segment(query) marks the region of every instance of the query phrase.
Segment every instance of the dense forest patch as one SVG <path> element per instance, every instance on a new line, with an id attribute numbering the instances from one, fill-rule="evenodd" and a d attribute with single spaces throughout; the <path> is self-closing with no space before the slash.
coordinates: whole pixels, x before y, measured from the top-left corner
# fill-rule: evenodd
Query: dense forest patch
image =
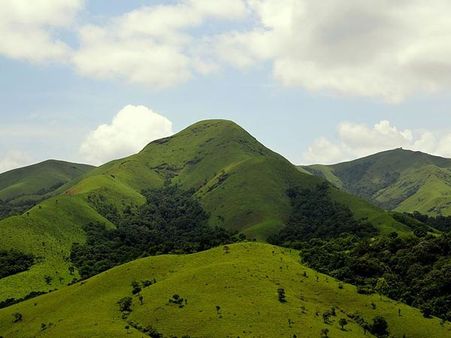
<path id="1" fill-rule="evenodd" d="M 166 186 L 160 189 L 149 190 L 142 192 L 147 200 L 145 204 L 135 209 L 128 209 L 118 220 L 118 225 L 116 229 L 108 230 L 103 224 L 91 223 L 85 226 L 87 241 L 83 245 L 76 243 L 72 247 L 71 260 L 78 269 L 82 277 L 86 278 L 106 270 L 114 266 L 145 256 L 168 253 L 190 253 L 208 249 L 222 244 L 235 242 L 238 238 L 225 229 L 208 225 L 208 215 L 194 196 L 192 191 L 184 191 L 176 186 Z"/>
<path id="2" fill-rule="evenodd" d="M 23 253 L 16 250 L 0 250 L 0 279 L 20 272 L 28 270 L 34 263 L 34 256 L 32 255 Z"/>
<path id="3" fill-rule="evenodd" d="M 425 316 L 435 315 L 451 321 L 451 260 L 450 256 L 451 238 L 449 234 L 438 236 L 428 235 L 427 228 L 419 214 L 406 215 L 398 214 L 398 219 L 412 228 L 417 236 L 402 238 L 395 232 L 387 236 L 372 236 L 376 233 L 368 224 L 354 220 L 350 210 L 328 199 L 327 185 L 321 185 L 312 190 L 291 189 L 287 192 L 292 202 L 293 210 L 288 226 L 270 240 L 275 244 L 291 247 L 301 250 L 301 261 L 315 270 L 356 285 L 361 293 L 379 293 L 421 309 Z M 446 228 L 446 219 L 426 217 L 427 225 L 442 224 L 441 229 Z"/>
<path id="4" fill-rule="evenodd" d="M 334 201 L 330 196 L 330 186 L 327 182 L 310 189 L 291 188 L 286 192 L 291 201 L 292 211 L 287 226 L 281 230 L 278 234 L 268 239 L 269 243 L 292 246 L 298 241 L 303 241 L 314 238 L 333 238 L 345 233 L 354 234 L 360 237 L 368 237 L 377 233 L 377 230 L 369 223 L 363 220 L 356 220 L 352 212 L 348 207 Z"/>

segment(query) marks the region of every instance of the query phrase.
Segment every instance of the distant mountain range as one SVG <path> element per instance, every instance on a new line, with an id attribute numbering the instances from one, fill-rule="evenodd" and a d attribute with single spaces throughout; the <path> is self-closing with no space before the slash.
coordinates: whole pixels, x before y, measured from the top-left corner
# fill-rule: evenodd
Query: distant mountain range
<path id="1" fill-rule="evenodd" d="M 418 211 L 422 213 L 435 216 L 440 215 L 447 216 L 451 215 L 451 159 L 439 157 L 420 152 L 401 149 L 393 149 L 352 161 L 331 165 L 314 165 L 297 167 L 301 170 L 326 179 L 339 188 L 361 197 L 385 209 L 406 212 Z"/>

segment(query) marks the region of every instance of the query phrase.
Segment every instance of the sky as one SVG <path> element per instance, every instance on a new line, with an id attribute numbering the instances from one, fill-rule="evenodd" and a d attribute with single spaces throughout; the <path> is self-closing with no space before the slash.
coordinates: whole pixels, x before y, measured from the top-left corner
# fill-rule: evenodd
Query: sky
<path id="1" fill-rule="evenodd" d="M 136 153 L 152 140 L 174 134 L 199 120 L 217 118 L 234 120 L 268 147 L 282 154 L 295 164 L 336 163 L 399 147 L 451 158 L 451 22 L 449 18 L 451 3 L 445 0 L 380 0 L 376 2 L 353 0 L 179 0 L 168 1 L 145 0 L 0 0 L 0 166 L 0 172 L 52 158 L 98 165 L 113 159 Z"/>

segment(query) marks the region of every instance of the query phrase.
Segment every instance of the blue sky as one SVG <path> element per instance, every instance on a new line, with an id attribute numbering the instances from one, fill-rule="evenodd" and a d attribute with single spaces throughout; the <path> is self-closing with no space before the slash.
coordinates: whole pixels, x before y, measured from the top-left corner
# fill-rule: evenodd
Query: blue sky
<path id="1" fill-rule="evenodd" d="M 424 43 L 437 35 L 437 23 L 433 24 L 427 15 L 417 16 L 418 8 L 408 4 L 404 13 L 411 14 L 412 25 L 423 19 L 424 37 L 399 35 L 393 42 L 391 30 L 409 29 L 409 20 L 393 17 L 393 9 L 385 1 L 376 9 L 356 2 L 330 1 L 329 7 L 313 8 L 310 1 L 237 0 L 219 1 L 213 6 L 202 0 L 170 1 L 116 1 L 44 0 L 31 5 L 29 13 L 20 8 L 11 8 L 7 19 L 0 29 L 1 36 L 9 36 L 14 43 L 0 42 L 0 171 L 52 158 L 98 164 L 136 151 L 154 138 L 175 132 L 199 120 L 213 118 L 231 119 L 241 125 L 267 146 L 286 156 L 294 163 L 333 163 L 400 146 L 451 157 L 450 66 L 445 60 L 449 51 L 439 46 L 451 41 L 451 26 L 440 26 L 440 37 L 434 45 Z M 443 12 L 443 1 L 431 1 L 431 15 Z M 327 13 L 327 22 L 311 18 L 310 11 Z M 292 32 L 304 32 L 303 21 L 307 27 L 317 27 L 310 32 L 293 36 Z M 361 26 L 367 37 L 357 30 Z M 368 55 L 361 49 L 372 49 Z M 371 20 L 361 20 L 367 14 Z"/>

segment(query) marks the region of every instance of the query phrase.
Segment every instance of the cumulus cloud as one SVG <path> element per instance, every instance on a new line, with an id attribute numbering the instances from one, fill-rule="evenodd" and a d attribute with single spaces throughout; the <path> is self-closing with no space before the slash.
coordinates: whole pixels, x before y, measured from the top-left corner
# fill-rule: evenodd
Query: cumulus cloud
<path id="1" fill-rule="evenodd" d="M 313 142 L 304 154 L 304 161 L 307 163 L 320 163 L 329 164 L 349 160 L 383 151 L 400 147 L 408 149 L 421 151 L 444 157 L 451 157 L 451 131 L 445 132 L 434 132 L 426 130 L 419 130 L 415 131 L 408 129 L 399 129 L 386 120 L 383 120 L 373 126 L 348 122 L 344 122 L 338 125 L 337 130 L 337 138 L 333 140 L 323 137 Z"/>
<path id="2" fill-rule="evenodd" d="M 80 146 L 80 154 L 84 161 L 94 164 L 102 164 L 108 161 L 136 153 L 151 141 L 173 134 L 172 126 L 172 122 L 165 117 L 144 106 L 138 106 L 128 105 L 118 112 L 110 124 L 103 124 L 99 126 L 94 130 L 90 132 Z"/>
<path id="3" fill-rule="evenodd" d="M 29 155 L 21 151 L 16 150 L 12 150 L 7 152 L 0 157 L 0 173 L 4 172 L 20 167 L 30 164 L 31 159 Z"/>
<path id="4" fill-rule="evenodd" d="M 0 0 L 0 54 L 10 58 L 19 59 L 35 62 L 52 61 L 60 61 L 64 62 L 70 55 L 70 47 L 55 34 L 53 34 L 54 30 L 65 28 L 71 25 L 76 14 L 82 8 L 83 0 L 35 0 L 31 1 L 25 0 Z"/>
<path id="5" fill-rule="evenodd" d="M 249 0 L 256 24 L 248 31 L 227 33 L 222 35 L 218 49 L 221 57 L 238 66 L 251 66 L 262 61 L 272 62 L 274 79 L 287 86 L 298 86 L 309 90 L 351 95 L 377 97 L 393 103 L 417 92 L 431 92 L 450 88 L 451 62 L 451 21 L 447 18 L 451 8 L 451 3 L 445 0 L 379 1 L 377 3 L 357 0 L 333 0 L 319 1 L 297 0 Z"/>
<path id="6" fill-rule="evenodd" d="M 170 4 L 166 4 L 142 7 L 114 18 L 104 25 L 87 25 L 82 27 L 80 31 L 80 38 L 81 48 L 74 54 L 73 62 L 80 73 L 97 78 L 112 78 L 159 88 L 164 88 L 182 83 L 193 77 L 195 73 L 206 74 L 217 69 L 217 65 L 209 56 L 208 32 L 195 35 L 191 31 L 199 27 L 208 20 L 222 21 L 245 17 L 246 9 L 244 0 L 218 0 L 213 2 L 202 0 L 185 0 Z"/>
<path id="7" fill-rule="evenodd" d="M 73 19 L 83 6 L 83 0 L 0 0 L 0 35 L 0 54 L 15 58 L 35 61 L 56 60 L 72 64 L 79 73 L 92 78 L 112 79 L 154 87 L 163 88 L 180 84 L 198 75 L 205 75 L 231 66 L 241 69 L 270 64 L 274 79 L 283 85 L 334 94 L 373 97 L 396 103 L 416 93 L 433 93 L 451 90 L 451 21 L 448 17 L 451 10 L 451 2 L 444 0 L 419 0 L 403 1 L 381 0 L 377 2 L 354 0 L 326 0 L 322 1 L 298 0 L 181 0 L 142 6 L 100 23 L 86 22 L 74 26 Z M 79 38 L 72 50 L 60 35 L 61 29 L 69 28 Z"/>

